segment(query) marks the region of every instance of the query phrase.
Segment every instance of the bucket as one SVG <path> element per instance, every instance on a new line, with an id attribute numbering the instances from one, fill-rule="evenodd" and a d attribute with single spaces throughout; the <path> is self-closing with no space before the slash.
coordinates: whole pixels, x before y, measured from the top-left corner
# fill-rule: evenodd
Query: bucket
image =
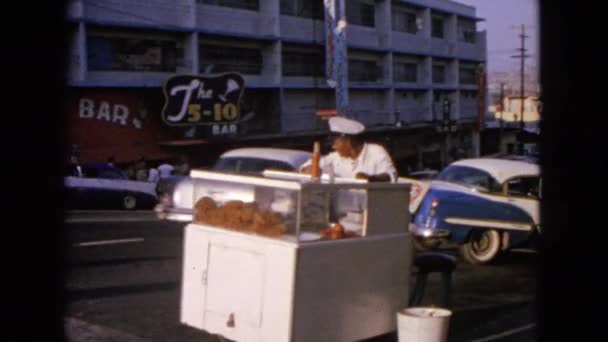
<path id="1" fill-rule="evenodd" d="M 397 314 L 398 342 L 446 342 L 448 333 L 449 323 L 452 312 L 447 309 L 436 307 L 412 307 L 401 310 Z"/>

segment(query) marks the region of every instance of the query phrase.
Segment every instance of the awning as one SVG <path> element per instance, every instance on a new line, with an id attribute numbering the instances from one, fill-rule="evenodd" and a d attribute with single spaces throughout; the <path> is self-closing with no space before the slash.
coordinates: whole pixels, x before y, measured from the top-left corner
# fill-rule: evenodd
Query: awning
<path id="1" fill-rule="evenodd" d="M 184 139 L 180 140 L 176 140 L 164 141 L 157 143 L 161 146 L 173 147 L 180 146 L 197 146 L 209 144 L 210 143 L 206 140 L 202 139 Z"/>
<path id="2" fill-rule="evenodd" d="M 149 144 L 127 145 L 97 146 L 95 147 L 84 146 L 80 148 L 80 153 L 79 158 L 81 162 L 85 163 L 106 162 L 109 157 L 113 157 L 117 163 L 122 163 L 135 161 L 142 157 L 143 157 L 147 160 L 160 160 L 172 157 L 172 155 L 162 150 L 158 144 Z"/>

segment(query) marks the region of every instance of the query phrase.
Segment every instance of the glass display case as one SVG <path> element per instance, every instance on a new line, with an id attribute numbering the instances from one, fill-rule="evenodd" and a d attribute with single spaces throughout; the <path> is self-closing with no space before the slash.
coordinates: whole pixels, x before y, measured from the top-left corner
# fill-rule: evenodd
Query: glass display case
<path id="1" fill-rule="evenodd" d="M 331 237 L 322 234 L 338 224 L 344 232 L 341 237 L 363 237 L 376 234 L 407 232 L 409 221 L 408 201 L 409 197 L 409 184 L 371 183 L 361 180 L 335 178 L 324 175 L 320 180 L 312 181 L 310 175 L 280 171 L 266 171 L 260 176 L 239 175 L 195 170 L 191 174 L 193 182 L 193 223 L 200 224 L 242 232 L 300 242 L 314 241 Z"/>

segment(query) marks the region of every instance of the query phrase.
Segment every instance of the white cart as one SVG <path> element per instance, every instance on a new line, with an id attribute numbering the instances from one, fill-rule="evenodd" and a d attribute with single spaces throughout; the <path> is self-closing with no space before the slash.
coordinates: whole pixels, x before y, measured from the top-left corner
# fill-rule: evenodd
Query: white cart
<path id="1" fill-rule="evenodd" d="M 287 233 L 275 238 L 194 223 L 187 225 L 185 235 L 180 320 L 184 324 L 238 341 L 351 341 L 364 339 L 396 330 L 396 312 L 406 306 L 409 293 L 409 279 L 412 256 L 411 237 L 408 231 L 409 217 L 408 205 L 409 185 L 344 181 L 312 183 L 305 175 L 276 172 L 265 173 L 266 177 L 251 177 L 199 171 L 192 171 L 195 188 L 194 199 L 207 195 L 217 200 L 233 199 L 229 193 L 208 189 L 196 189 L 196 179 L 241 185 L 238 196 L 242 199 L 244 190 L 261 207 L 275 209 L 283 215 L 288 227 Z M 318 231 L 338 219 L 348 228 L 358 230 L 361 236 L 337 240 L 321 240 Z"/>

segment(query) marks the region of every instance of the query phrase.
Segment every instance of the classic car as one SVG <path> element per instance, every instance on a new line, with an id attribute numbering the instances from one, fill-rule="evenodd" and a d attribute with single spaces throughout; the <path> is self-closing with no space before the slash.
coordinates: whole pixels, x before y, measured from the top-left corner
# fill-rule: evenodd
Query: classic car
<path id="1" fill-rule="evenodd" d="M 152 209 L 157 201 L 154 183 L 148 182 L 129 180 L 124 171 L 119 168 L 105 164 L 84 164 L 79 166 L 79 174 L 64 177 L 64 185 L 66 193 L 66 200 L 65 205 L 66 209 L 125 209 L 129 210 L 138 209 Z"/>
<path id="2" fill-rule="evenodd" d="M 311 153 L 298 150 L 274 148 L 239 148 L 223 153 L 210 170 L 229 173 L 259 174 L 268 169 L 288 171 L 295 171 L 311 157 Z M 158 202 L 155 208 L 158 218 L 179 221 L 192 221 L 193 208 L 193 182 L 189 176 L 173 176 L 160 180 L 157 186 Z M 222 200 L 241 199 L 248 196 L 247 190 L 236 187 L 227 189 L 225 184 L 208 181 L 203 184 L 197 183 L 197 192 L 199 197 L 207 193 L 214 193 L 214 198 L 218 198 L 217 192 L 222 192 Z"/>
<path id="3" fill-rule="evenodd" d="M 541 180 L 539 166 L 534 162 L 508 159 L 486 158 L 458 160 L 445 168 L 424 190 L 419 206 L 414 209 L 414 221 L 411 227 L 416 236 L 422 237 L 418 241 L 427 246 L 434 247 L 444 242 L 457 243 L 463 259 L 474 264 L 488 263 L 495 259 L 501 251 L 534 242 L 541 232 L 539 209 L 540 191 Z"/>

